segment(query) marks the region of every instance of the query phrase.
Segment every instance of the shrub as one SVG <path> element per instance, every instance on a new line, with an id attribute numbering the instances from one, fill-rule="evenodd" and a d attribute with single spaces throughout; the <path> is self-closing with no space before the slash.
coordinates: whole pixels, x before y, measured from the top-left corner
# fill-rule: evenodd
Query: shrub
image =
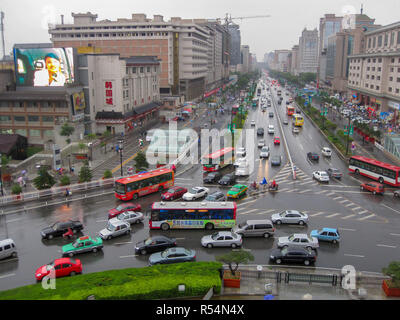
<path id="1" fill-rule="evenodd" d="M 103 178 L 106 179 L 112 178 L 113 176 L 111 171 L 109 170 L 105 170 L 104 175 L 103 173 Z"/>
<path id="2" fill-rule="evenodd" d="M 40 190 L 51 188 L 56 182 L 54 178 L 50 175 L 45 167 L 43 167 L 39 169 L 39 174 L 35 179 L 34 177 L 33 183 L 36 188 Z"/>
<path id="3" fill-rule="evenodd" d="M 92 178 L 92 173 L 90 169 L 87 165 L 83 165 L 85 166 L 82 166 L 80 171 L 79 174 L 79 182 L 90 182 Z"/>
<path id="4" fill-rule="evenodd" d="M 61 177 L 60 182 L 61 186 L 70 185 L 70 180 L 69 176 L 65 175 Z"/>
<path id="5" fill-rule="evenodd" d="M 21 193 L 22 191 L 22 189 L 20 185 L 19 184 L 15 184 L 13 185 L 11 190 L 12 194 L 17 195 Z"/>

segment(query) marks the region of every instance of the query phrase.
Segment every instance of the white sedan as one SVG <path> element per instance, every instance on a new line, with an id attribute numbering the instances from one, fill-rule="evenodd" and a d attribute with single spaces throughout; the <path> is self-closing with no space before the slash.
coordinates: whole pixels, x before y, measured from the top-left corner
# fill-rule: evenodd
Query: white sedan
<path id="1" fill-rule="evenodd" d="M 323 171 L 317 171 L 313 172 L 313 178 L 321 182 L 329 182 L 329 176 L 327 172 Z"/>
<path id="2" fill-rule="evenodd" d="M 255 120 L 251 120 L 251 126 L 255 126 L 256 124 Z"/>
<path id="3" fill-rule="evenodd" d="M 307 234 L 293 234 L 287 237 L 279 237 L 277 246 L 280 248 L 288 246 L 303 247 L 309 249 L 315 249 L 319 247 L 319 243 L 317 238 L 308 236 Z"/>
<path id="4" fill-rule="evenodd" d="M 196 200 L 204 197 L 208 195 L 209 189 L 205 187 L 194 187 L 182 196 L 183 200 L 188 201 Z"/>
<path id="5" fill-rule="evenodd" d="M 260 148 L 264 146 L 265 144 L 265 140 L 259 140 L 258 143 L 258 147 Z"/>
<path id="6" fill-rule="evenodd" d="M 323 147 L 321 151 L 322 155 L 323 155 L 327 157 L 331 157 L 332 153 L 331 149 L 327 147 L 324 147 L 324 149 Z"/>

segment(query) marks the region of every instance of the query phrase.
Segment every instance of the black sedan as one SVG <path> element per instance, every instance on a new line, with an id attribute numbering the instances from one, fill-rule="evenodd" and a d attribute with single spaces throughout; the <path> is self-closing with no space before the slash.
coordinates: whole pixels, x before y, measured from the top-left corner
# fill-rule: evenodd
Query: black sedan
<path id="1" fill-rule="evenodd" d="M 144 255 L 148 253 L 152 253 L 166 250 L 168 248 L 177 246 L 176 245 L 176 239 L 174 238 L 170 238 L 163 236 L 153 236 L 155 237 L 150 237 L 143 241 L 139 242 L 135 245 L 135 254 L 139 254 Z"/>
<path id="2" fill-rule="evenodd" d="M 225 197 L 224 193 L 223 193 L 219 191 L 215 191 L 207 196 L 204 200 L 205 201 L 214 202 L 225 201 Z"/>
<path id="3" fill-rule="evenodd" d="M 75 233 L 80 232 L 83 228 L 83 224 L 79 221 L 68 220 L 68 221 L 61 222 L 57 222 L 52 225 L 41 230 L 41 233 L 42 239 L 52 239 L 55 237 L 60 237 L 70 229 Z"/>
<path id="4" fill-rule="evenodd" d="M 204 176 L 203 182 L 206 183 L 213 183 L 217 181 L 222 177 L 221 173 L 217 172 L 213 172 L 209 173 L 205 178 Z"/>
<path id="5" fill-rule="evenodd" d="M 316 252 L 311 249 L 309 250 L 304 248 L 298 247 L 286 247 L 282 249 L 274 249 L 270 254 L 269 260 L 274 262 L 278 264 L 285 263 L 302 263 L 305 265 L 309 265 L 315 263 L 316 259 Z"/>
<path id="6" fill-rule="evenodd" d="M 234 173 L 230 173 L 223 176 L 218 182 L 221 185 L 231 185 L 235 184 L 236 180 L 236 177 Z"/>
<path id="7" fill-rule="evenodd" d="M 307 154 L 307 158 L 310 160 L 319 162 L 317 161 L 319 161 L 319 155 L 317 153 L 313 152 L 308 152 Z"/>
<path id="8" fill-rule="evenodd" d="M 273 112 L 269 112 L 269 116 L 270 118 L 274 117 L 274 113 Z"/>
<path id="9" fill-rule="evenodd" d="M 342 177 L 342 172 L 335 168 L 328 168 L 326 171 L 330 178 L 332 178 L 341 179 Z"/>
<path id="10" fill-rule="evenodd" d="M 257 135 L 262 135 L 263 137 L 264 133 L 264 129 L 262 128 L 258 128 L 257 131 Z"/>

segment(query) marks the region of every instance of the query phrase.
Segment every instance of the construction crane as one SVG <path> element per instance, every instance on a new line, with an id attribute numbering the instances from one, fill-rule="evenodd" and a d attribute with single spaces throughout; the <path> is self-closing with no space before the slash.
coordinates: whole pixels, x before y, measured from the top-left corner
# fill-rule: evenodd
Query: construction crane
<path id="1" fill-rule="evenodd" d="M 272 17 L 269 15 L 258 15 L 252 16 L 238 17 L 234 17 L 232 18 L 230 14 L 226 13 L 226 14 L 225 18 L 208 19 L 210 20 L 208 21 L 215 21 L 220 22 L 224 20 L 225 22 L 225 27 L 227 28 L 229 24 L 233 23 L 233 20 L 239 20 L 255 18 L 265 18 Z"/>

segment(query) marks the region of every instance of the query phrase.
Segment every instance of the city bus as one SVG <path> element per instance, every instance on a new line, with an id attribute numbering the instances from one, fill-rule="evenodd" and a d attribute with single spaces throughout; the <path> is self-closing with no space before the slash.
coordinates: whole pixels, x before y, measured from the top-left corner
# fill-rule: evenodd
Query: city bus
<path id="1" fill-rule="evenodd" d="M 260 101 L 256 98 L 252 100 L 252 107 L 258 107 L 259 102 Z"/>
<path id="2" fill-rule="evenodd" d="M 126 201 L 134 199 L 152 193 L 161 191 L 166 190 L 174 185 L 174 170 L 167 168 L 162 168 L 154 170 L 147 172 L 139 173 L 132 176 L 119 179 L 115 181 L 115 198 Z"/>
<path id="3" fill-rule="evenodd" d="M 292 119 L 293 122 L 292 122 L 294 126 L 301 126 L 299 127 L 303 126 L 304 122 L 304 120 L 303 116 L 302 116 L 298 114 L 293 114 Z"/>
<path id="4" fill-rule="evenodd" d="M 236 202 L 156 202 L 152 204 L 151 215 L 149 221 L 149 229 L 160 229 L 164 231 L 171 229 L 204 229 L 209 230 L 222 228 L 230 229 L 234 227 L 236 223 L 236 213 L 237 207 Z"/>
<path id="5" fill-rule="evenodd" d="M 238 113 L 239 109 L 239 105 L 237 104 L 235 105 L 233 105 L 232 108 L 232 114 L 235 115 Z"/>
<path id="6" fill-rule="evenodd" d="M 400 171 L 400 167 L 396 166 L 369 158 L 361 156 L 352 156 L 349 160 L 349 171 L 356 174 L 360 174 L 374 180 L 376 180 L 380 183 L 384 183 L 396 187 L 400 187 L 400 176 L 399 178 Z"/>
<path id="7" fill-rule="evenodd" d="M 288 105 L 286 108 L 287 110 L 287 114 L 288 116 L 292 116 L 295 112 L 295 108 L 292 106 Z"/>
<path id="8" fill-rule="evenodd" d="M 207 172 L 213 172 L 225 167 L 231 164 L 233 164 L 234 160 L 234 148 L 230 147 L 226 147 L 211 154 L 209 154 L 203 157 L 203 170 Z"/>

